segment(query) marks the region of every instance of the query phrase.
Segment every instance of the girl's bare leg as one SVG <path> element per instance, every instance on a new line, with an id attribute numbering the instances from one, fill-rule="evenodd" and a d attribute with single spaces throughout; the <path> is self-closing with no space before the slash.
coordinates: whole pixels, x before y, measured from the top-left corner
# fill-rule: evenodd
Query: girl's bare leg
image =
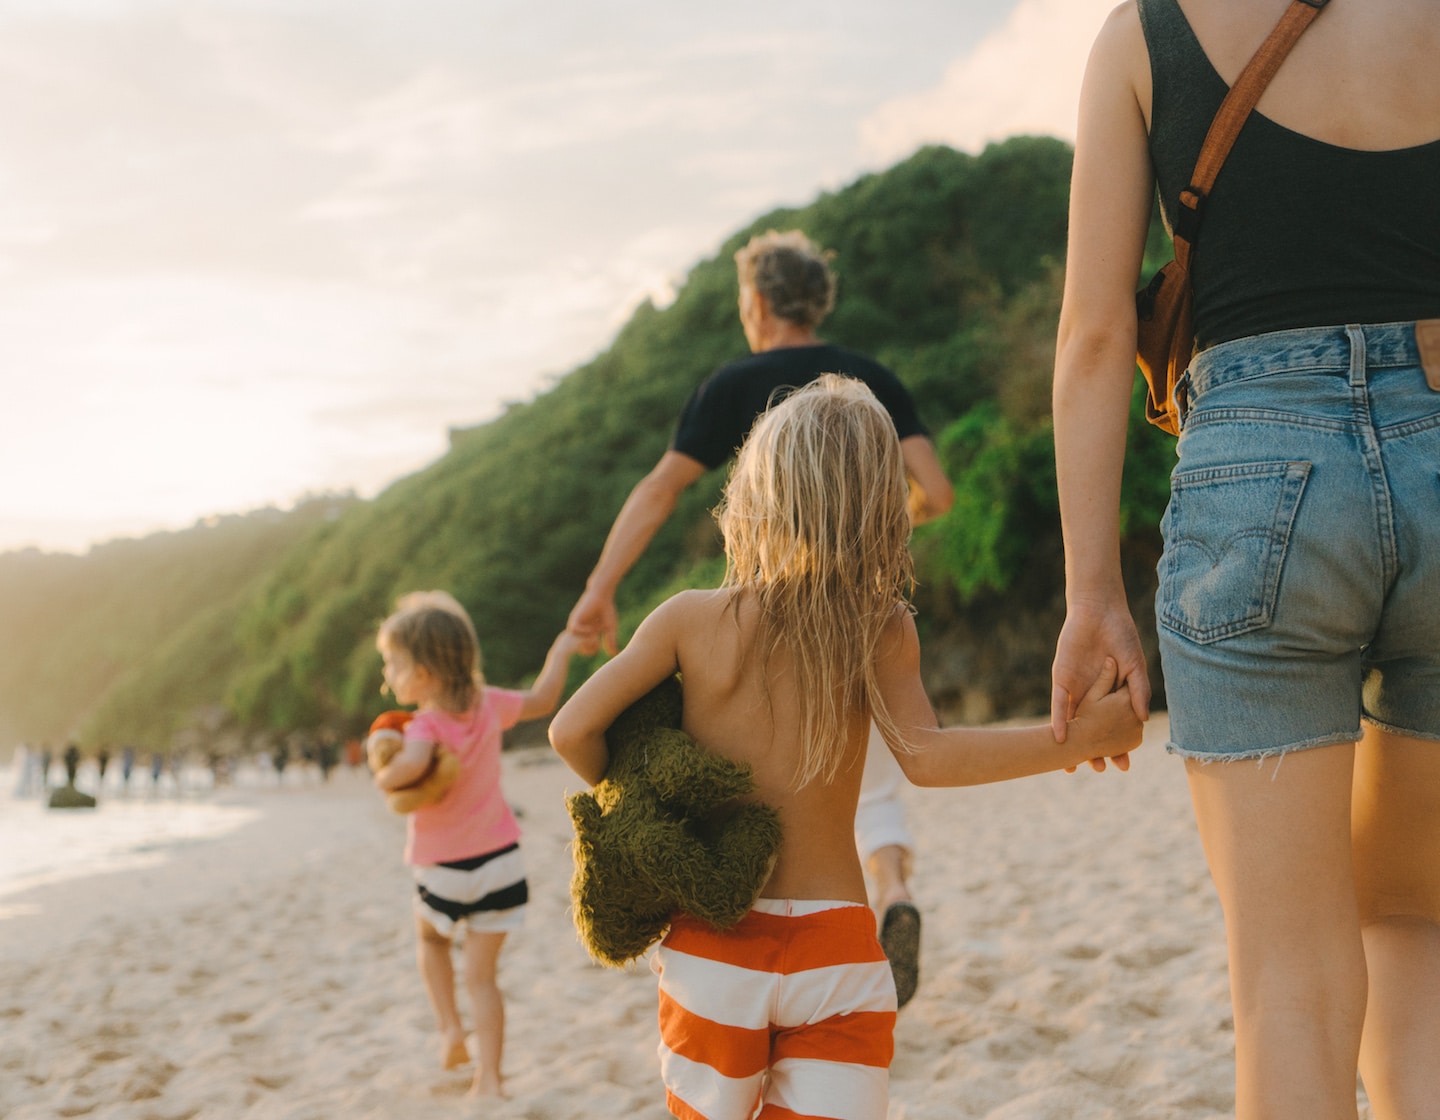
<path id="1" fill-rule="evenodd" d="M 1225 915 L 1235 1027 L 1237 1120 L 1356 1120 L 1355 1080 L 1366 997 L 1366 972 L 1352 866 L 1350 811 L 1354 748 L 1346 744 L 1292 752 L 1279 759 L 1203 764 L 1187 759 L 1187 769 L 1200 835 Z"/>
<path id="2" fill-rule="evenodd" d="M 473 1096 L 503 1096 L 501 1065 L 504 1036 L 504 1013 L 503 998 L 497 983 L 497 963 L 506 933 L 479 933 L 467 929 L 464 945 L 466 986 L 472 1003 L 477 1041 L 477 1062 L 474 1078 L 469 1092 Z"/>
<path id="3" fill-rule="evenodd" d="M 449 1069 L 465 1064 L 469 1059 L 465 1041 L 465 1034 L 456 1003 L 450 939 L 438 933 L 430 923 L 416 915 L 418 966 L 430 1000 L 442 1038 L 440 1056 L 442 1068 Z"/>
<path id="4" fill-rule="evenodd" d="M 1433 1120 L 1440 1117 L 1440 742 L 1416 740 L 1369 727 L 1357 750 L 1353 805 L 1353 828 L 1357 889 L 1370 985 L 1360 1059 L 1362 1075 L 1377 1120 Z"/>

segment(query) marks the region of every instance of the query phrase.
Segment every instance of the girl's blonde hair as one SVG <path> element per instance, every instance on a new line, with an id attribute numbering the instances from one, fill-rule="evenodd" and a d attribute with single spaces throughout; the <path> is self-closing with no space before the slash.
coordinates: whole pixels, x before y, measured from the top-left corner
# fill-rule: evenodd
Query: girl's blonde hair
<path id="1" fill-rule="evenodd" d="M 441 683 L 446 709 L 457 712 L 468 711 L 484 684 L 478 637 L 472 621 L 463 607 L 452 595 L 443 591 L 424 591 L 406 594 L 397 601 L 396 611 L 381 623 L 376 644 L 383 650 L 408 656 L 415 665 L 422 666 Z"/>
<path id="2" fill-rule="evenodd" d="M 724 586 L 755 593 L 760 607 L 760 646 L 767 661 L 782 646 L 793 662 L 800 719 L 801 750 L 795 785 L 832 780 L 842 764 L 851 713 L 862 710 L 891 738 L 900 738 L 878 692 L 875 665 L 880 637 L 899 604 L 906 604 L 913 584 L 907 481 L 893 420 L 862 381 L 827 374 L 788 396 L 759 419 L 741 450 L 716 515 L 725 540 L 727 564 Z"/>

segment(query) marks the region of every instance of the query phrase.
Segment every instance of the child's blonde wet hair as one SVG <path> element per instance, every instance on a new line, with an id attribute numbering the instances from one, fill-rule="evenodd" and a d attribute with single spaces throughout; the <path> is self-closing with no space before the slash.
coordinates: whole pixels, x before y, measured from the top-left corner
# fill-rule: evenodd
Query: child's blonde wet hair
<path id="1" fill-rule="evenodd" d="M 468 711 L 484 684 L 478 636 L 470 617 L 458 600 L 445 591 L 420 591 L 402 596 L 397 602 L 395 612 L 381 623 L 376 644 L 383 651 L 403 654 L 432 674 L 442 686 L 446 709 L 456 712 Z"/>
<path id="2" fill-rule="evenodd" d="M 900 604 L 906 604 L 913 582 L 907 481 L 896 432 L 889 414 L 862 382 L 829 373 L 793 393 L 759 419 L 740 452 L 716 515 L 725 539 L 727 567 L 723 586 L 754 592 L 760 605 L 761 647 L 767 660 L 782 646 L 793 662 L 799 711 L 801 751 L 795 786 L 833 779 L 844 761 L 851 714 L 864 711 L 890 739 L 899 737 L 878 693 L 875 664 L 881 635 Z"/>

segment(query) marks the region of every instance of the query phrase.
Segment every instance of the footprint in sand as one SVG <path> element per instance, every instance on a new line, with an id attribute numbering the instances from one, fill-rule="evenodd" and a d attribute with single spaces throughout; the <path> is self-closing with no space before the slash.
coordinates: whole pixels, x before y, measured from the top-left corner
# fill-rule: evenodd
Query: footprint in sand
<path id="1" fill-rule="evenodd" d="M 1193 946 L 1154 946 L 1132 953 L 1117 954 L 1114 959 L 1122 967 L 1133 969 L 1145 969 L 1157 967 L 1193 951 Z"/>
<path id="2" fill-rule="evenodd" d="M 163 1059 L 145 1064 L 127 1079 L 120 1089 L 121 1098 L 130 1101 L 152 1100 L 159 1097 L 168 1083 L 179 1071 L 178 1067 Z"/>

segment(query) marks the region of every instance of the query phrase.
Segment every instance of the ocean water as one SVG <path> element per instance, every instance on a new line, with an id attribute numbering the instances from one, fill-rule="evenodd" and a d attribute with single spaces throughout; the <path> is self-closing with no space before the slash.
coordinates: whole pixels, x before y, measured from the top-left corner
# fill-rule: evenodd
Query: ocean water
<path id="1" fill-rule="evenodd" d="M 159 784 L 152 784 L 149 773 L 135 773 L 128 792 L 111 773 L 94 809 L 52 810 L 38 791 L 15 797 L 19 775 L 9 766 L 0 768 L 0 920 L 26 912 L 24 905 L 11 902 L 11 896 L 33 887 L 79 877 L 161 863 L 180 844 L 233 831 L 259 817 L 259 808 L 216 799 L 208 772 L 183 773 L 178 780 L 168 772 Z M 76 787 L 95 796 L 96 776 L 82 767 Z M 51 775 L 53 784 L 58 771 L 63 782 L 63 770 L 57 766 Z"/>

